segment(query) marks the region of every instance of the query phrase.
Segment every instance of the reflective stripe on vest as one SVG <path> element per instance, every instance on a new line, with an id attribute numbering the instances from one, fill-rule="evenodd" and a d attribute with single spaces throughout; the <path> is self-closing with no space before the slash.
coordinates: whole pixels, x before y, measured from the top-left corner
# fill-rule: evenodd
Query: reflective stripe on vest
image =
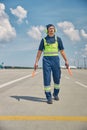
<path id="1" fill-rule="evenodd" d="M 44 56 L 58 56 L 58 43 L 56 39 L 55 43 L 50 44 L 46 42 L 46 39 L 44 37 Z"/>

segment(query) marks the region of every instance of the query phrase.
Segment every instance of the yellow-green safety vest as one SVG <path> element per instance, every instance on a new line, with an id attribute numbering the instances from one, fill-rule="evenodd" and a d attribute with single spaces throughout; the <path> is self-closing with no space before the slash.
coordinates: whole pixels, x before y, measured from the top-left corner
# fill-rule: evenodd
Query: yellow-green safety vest
<path id="1" fill-rule="evenodd" d="M 48 43 L 47 42 L 45 38 L 44 39 L 44 51 L 43 52 L 44 56 L 58 56 L 58 42 L 56 37 L 55 43 L 50 44 Z"/>

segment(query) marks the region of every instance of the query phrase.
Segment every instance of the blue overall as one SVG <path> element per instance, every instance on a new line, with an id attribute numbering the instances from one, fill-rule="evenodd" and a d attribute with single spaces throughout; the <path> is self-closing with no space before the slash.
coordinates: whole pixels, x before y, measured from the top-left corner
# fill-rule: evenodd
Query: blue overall
<path id="1" fill-rule="evenodd" d="M 54 84 L 55 85 L 53 86 L 58 85 L 59 87 L 61 74 L 60 66 L 59 57 L 57 56 L 44 56 L 43 59 L 43 73 L 44 83 L 44 87 L 47 88 L 47 87 L 50 88 L 51 84 L 51 71 L 52 73 Z M 46 91 L 45 92 L 47 99 L 51 98 L 51 90 L 49 89 Z M 54 91 L 54 95 L 57 96 L 59 92 L 59 88 L 56 88 L 54 87 Z"/>
<path id="2" fill-rule="evenodd" d="M 59 56 L 43 56 L 43 73 L 44 87 L 47 100 L 50 100 L 52 98 L 51 91 L 51 86 L 50 88 L 51 84 L 51 75 L 52 75 L 54 83 L 54 92 L 53 92 L 55 96 L 57 96 L 59 92 L 60 88 L 59 84 L 60 84 L 61 73 L 60 66 L 60 61 Z M 45 38 L 51 45 L 54 41 L 55 43 L 55 36 L 53 37 L 46 36 L 48 37 Z M 63 50 L 64 48 L 61 40 L 60 40 L 61 42 L 58 41 L 58 50 Z M 43 50 L 44 48 L 44 41 L 43 38 L 40 44 L 39 49 L 39 50 Z"/>

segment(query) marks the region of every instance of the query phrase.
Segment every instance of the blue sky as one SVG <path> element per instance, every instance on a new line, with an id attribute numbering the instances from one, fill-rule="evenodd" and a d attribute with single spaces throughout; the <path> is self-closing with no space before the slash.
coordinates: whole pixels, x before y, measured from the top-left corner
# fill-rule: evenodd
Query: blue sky
<path id="1" fill-rule="evenodd" d="M 87 0 L 53 0 L 55 1 L 49 0 L 31 0 L 33 1 L 27 0 L 14 0 L 16 1 L 10 0 L 0 0 L 0 63 L 4 62 L 4 65 L 19 66 L 33 66 L 35 61 L 36 55 L 40 41 L 46 35 L 44 29 L 45 31 L 45 25 L 49 24 L 50 23 L 54 24 L 57 29 L 56 35 L 60 37 L 62 39 L 67 57 L 69 61 L 70 65 L 75 65 L 84 66 L 84 60 L 85 58 L 87 64 Z M 60 55 L 61 61 L 61 65 L 65 64 Z M 41 66 L 42 58 L 39 62 L 40 67 Z"/>

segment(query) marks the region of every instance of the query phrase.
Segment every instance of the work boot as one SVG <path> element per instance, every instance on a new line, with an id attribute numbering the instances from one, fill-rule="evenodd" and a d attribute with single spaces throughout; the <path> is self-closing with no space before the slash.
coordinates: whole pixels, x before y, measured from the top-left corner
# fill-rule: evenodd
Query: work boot
<path id="1" fill-rule="evenodd" d="M 52 102 L 53 104 L 52 99 L 48 99 L 47 102 L 48 104 L 52 104 Z"/>
<path id="2" fill-rule="evenodd" d="M 47 102 L 48 104 L 52 104 L 52 97 L 51 92 L 45 92 L 47 100 Z"/>
<path id="3" fill-rule="evenodd" d="M 54 100 L 58 101 L 59 99 L 58 94 L 56 97 L 55 94 L 53 92 Z"/>

